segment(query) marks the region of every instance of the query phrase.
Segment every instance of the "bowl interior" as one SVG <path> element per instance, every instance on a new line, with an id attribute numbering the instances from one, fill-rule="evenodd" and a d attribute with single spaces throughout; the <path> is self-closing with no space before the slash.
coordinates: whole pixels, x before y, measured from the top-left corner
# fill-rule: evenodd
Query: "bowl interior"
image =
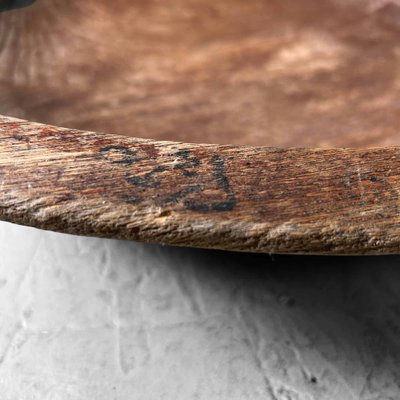
<path id="1" fill-rule="evenodd" d="M 32 6 L 0 13 L 0 114 L 75 128 L 167 140 L 254 145 L 327 147 L 332 146 L 367 146 L 399 144 L 400 102 L 400 1 L 372 0 L 226 0 L 222 1 L 208 0 L 37 0 Z"/>

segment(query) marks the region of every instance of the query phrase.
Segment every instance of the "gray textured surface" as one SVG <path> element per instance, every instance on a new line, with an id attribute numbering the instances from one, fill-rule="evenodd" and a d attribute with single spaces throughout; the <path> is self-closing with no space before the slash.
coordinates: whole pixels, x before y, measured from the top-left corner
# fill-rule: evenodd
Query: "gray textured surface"
<path id="1" fill-rule="evenodd" d="M 357 399 L 374 400 L 398 399 L 400 395 L 400 279 L 399 258 L 343 258 L 277 257 L 161 247 L 128 242 L 70 236 L 0 223 L 0 396 L 1 400 L 134 399 L 262 399 L 266 400 Z"/>

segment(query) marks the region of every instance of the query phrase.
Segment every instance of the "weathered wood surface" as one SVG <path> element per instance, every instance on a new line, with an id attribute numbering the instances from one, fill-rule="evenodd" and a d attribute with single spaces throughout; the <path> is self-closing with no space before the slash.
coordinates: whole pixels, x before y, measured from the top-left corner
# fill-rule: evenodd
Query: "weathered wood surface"
<path id="1" fill-rule="evenodd" d="M 400 2 L 396 0 L 137 0 L 38 0 L 32 6 L 0 14 L 0 114 L 77 129 L 111 132 L 138 137 L 199 143 L 215 143 L 285 147 L 361 147 L 398 145 L 400 120 Z"/>
<path id="2" fill-rule="evenodd" d="M 0 117 L 0 217 L 4 220 L 51 230 L 76 234 L 139 240 L 176 245 L 258 252 L 284 253 L 377 254 L 400 252 L 400 148 L 340 149 L 282 149 L 217 145 L 202 145 L 162 142 L 73 130 Z"/>

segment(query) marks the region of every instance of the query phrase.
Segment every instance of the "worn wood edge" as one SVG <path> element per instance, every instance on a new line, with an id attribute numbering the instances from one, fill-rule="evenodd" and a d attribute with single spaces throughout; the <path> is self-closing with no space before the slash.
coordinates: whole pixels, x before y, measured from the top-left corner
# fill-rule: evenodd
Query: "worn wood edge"
<path id="1" fill-rule="evenodd" d="M 400 249 L 399 209 L 400 179 L 400 151 L 399 147 L 359 149 L 285 149 L 163 142 L 68 129 L 0 116 L 0 220 L 71 234 L 135 240 L 164 244 L 241 251 L 276 253 L 357 255 L 398 253 Z"/>

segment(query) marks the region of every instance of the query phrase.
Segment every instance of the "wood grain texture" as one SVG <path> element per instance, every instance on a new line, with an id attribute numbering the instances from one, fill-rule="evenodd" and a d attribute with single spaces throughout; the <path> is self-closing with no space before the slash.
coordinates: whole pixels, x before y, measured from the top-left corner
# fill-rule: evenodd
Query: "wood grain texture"
<path id="1" fill-rule="evenodd" d="M 175 245 L 257 252 L 327 254 L 373 254 L 396 253 L 400 252 L 400 148 L 342 149 L 284 149 L 214 145 L 203 145 L 163 142 L 73 130 L 0 117 L 0 217 L 5 220 L 46 229 L 76 234 L 139 240 Z"/>
<path id="2" fill-rule="evenodd" d="M 399 144 L 400 106 L 400 2 L 384 0 L 232 0 L 226 1 L 204 0 L 38 0 L 30 7 L 0 14 L 0 114 L 61 126 L 163 140 L 174 140 L 186 142 L 276 146 L 341 147 L 389 146 Z"/>

